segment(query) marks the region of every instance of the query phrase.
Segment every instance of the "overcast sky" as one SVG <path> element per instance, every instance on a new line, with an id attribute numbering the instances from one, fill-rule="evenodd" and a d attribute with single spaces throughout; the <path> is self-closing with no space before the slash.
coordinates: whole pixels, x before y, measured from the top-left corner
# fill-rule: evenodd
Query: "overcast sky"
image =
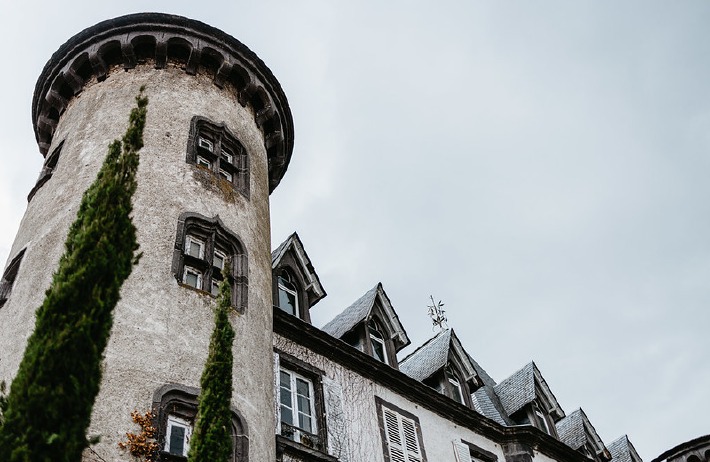
<path id="1" fill-rule="evenodd" d="M 30 191 L 43 164 L 32 133 L 31 102 L 35 81 L 51 54 L 72 35 L 102 20 L 133 12 L 152 11 L 180 14 L 209 23 L 240 39 L 266 62 L 285 89 L 295 120 L 295 149 L 287 174 L 272 196 L 272 246 L 297 230 L 329 296 L 313 308 L 314 324 L 320 326 L 381 280 L 415 347 L 434 334 L 426 313 L 430 295 L 444 302 L 449 321 L 470 354 L 499 382 L 534 359 L 567 414 L 582 406 L 606 444 L 626 433 L 647 462 L 672 446 L 709 432 L 710 340 L 710 3 L 706 1 L 394 1 L 290 1 L 232 2 L 192 1 L 52 2 L 3 0 L 0 35 L 3 44 L 0 181 L 0 265 L 4 266 Z"/>

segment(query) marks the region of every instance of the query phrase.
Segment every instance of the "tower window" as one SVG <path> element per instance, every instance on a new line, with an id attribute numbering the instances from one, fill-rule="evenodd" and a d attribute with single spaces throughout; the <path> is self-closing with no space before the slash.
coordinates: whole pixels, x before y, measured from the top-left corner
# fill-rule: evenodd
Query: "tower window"
<path id="1" fill-rule="evenodd" d="M 189 443 L 192 431 L 192 425 L 186 420 L 170 414 L 167 419 L 165 446 L 165 452 L 179 456 L 187 456 L 189 448 Z"/>
<path id="2" fill-rule="evenodd" d="M 28 195 L 28 203 L 36 193 L 52 176 L 56 168 L 64 143 L 62 140 L 55 149 L 46 158 L 42 169 L 35 185 Z"/>
<path id="3" fill-rule="evenodd" d="M 223 272 L 226 264 L 231 264 L 232 305 L 242 312 L 246 305 L 248 276 L 246 255 L 238 238 L 224 227 L 219 218 L 209 219 L 193 213 L 184 215 L 178 224 L 178 233 L 173 261 L 173 270 L 178 280 L 185 286 L 208 293 L 214 296 L 218 294 L 219 284 L 224 279 Z"/>
<path id="4" fill-rule="evenodd" d="M 0 281 L 0 308 L 4 305 L 8 299 L 12 290 L 20 265 L 25 253 L 25 249 L 23 249 L 14 257 L 7 267 Z"/>
<path id="5" fill-rule="evenodd" d="M 194 117 L 192 121 L 190 139 L 187 155 L 187 162 L 211 171 L 216 177 L 230 184 L 245 197 L 249 197 L 249 160 L 245 149 L 233 134 L 222 124 L 216 124 L 202 117 Z"/>

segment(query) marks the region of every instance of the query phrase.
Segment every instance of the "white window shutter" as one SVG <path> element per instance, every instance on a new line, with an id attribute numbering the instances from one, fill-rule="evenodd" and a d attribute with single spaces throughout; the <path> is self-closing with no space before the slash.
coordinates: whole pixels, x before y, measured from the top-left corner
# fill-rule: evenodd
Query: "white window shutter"
<path id="1" fill-rule="evenodd" d="M 274 409 L 276 425 L 276 435 L 281 434 L 281 427 L 280 404 L 280 359 L 278 354 L 274 352 L 273 356 L 274 370 Z"/>
<path id="2" fill-rule="evenodd" d="M 457 462 L 475 462 L 471 457 L 469 447 L 461 442 L 454 441 L 453 444 Z"/>
<path id="3" fill-rule="evenodd" d="M 342 462 L 348 462 L 349 458 L 349 447 L 347 419 L 344 412 L 342 388 L 338 382 L 326 376 L 322 376 L 322 383 L 324 395 L 327 427 L 328 447 L 329 454 L 335 456 Z"/>
<path id="4" fill-rule="evenodd" d="M 406 462 L 404 450 L 402 443 L 402 439 L 400 431 L 400 422 L 398 414 L 388 409 L 383 407 L 383 413 L 385 428 L 385 434 L 390 458 L 390 462 Z"/>
<path id="5" fill-rule="evenodd" d="M 404 443 L 407 459 L 408 462 L 421 462 L 422 459 L 415 422 L 413 420 L 400 416 L 404 438 Z"/>

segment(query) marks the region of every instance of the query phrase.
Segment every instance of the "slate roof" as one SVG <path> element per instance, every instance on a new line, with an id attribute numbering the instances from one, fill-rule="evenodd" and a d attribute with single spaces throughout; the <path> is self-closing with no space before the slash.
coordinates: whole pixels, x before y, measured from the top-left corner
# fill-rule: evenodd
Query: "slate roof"
<path id="1" fill-rule="evenodd" d="M 454 354 L 459 355 L 461 361 L 467 369 L 468 375 L 476 375 L 483 384 L 472 396 L 473 407 L 477 412 L 503 425 L 508 425 L 512 423 L 506 415 L 493 389 L 495 382 L 487 373 L 462 347 L 453 329 L 445 329 L 434 336 L 405 358 L 399 364 L 400 371 L 421 382 L 446 366 L 453 348 Z"/>
<path id="2" fill-rule="evenodd" d="M 392 336 L 396 346 L 397 351 L 409 345 L 410 341 L 380 282 L 377 285 L 368 291 L 342 312 L 321 328 L 323 331 L 336 338 L 340 338 L 360 323 L 368 319 L 378 297 L 380 298 L 383 310 L 385 311 L 386 319 L 381 320 L 390 327 Z"/>
<path id="3" fill-rule="evenodd" d="M 642 462 L 641 458 L 636 451 L 634 447 L 626 435 L 625 435 L 608 444 L 607 447 L 612 456 L 611 462 Z"/>
<path id="4" fill-rule="evenodd" d="M 429 377 L 447 364 L 448 360 L 450 347 L 452 330 L 448 329 L 441 331 L 422 345 L 409 355 L 399 362 L 399 370 L 409 376 L 420 382 Z"/>
<path id="5" fill-rule="evenodd" d="M 501 425 L 508 426 L 510 423 L 504 414 L 500 410 L 498 406 L 494 402 L 497 398 L 490 396 L 486 386 L 484 386 L 475 391 L 471 396 L 474 408 L 478 413 L 495 421 Z"/>
<path id="6" fill-rule="evenodd" d="M 558 418 L 564 417 L 564 413 L 555 398 L 534 362 L 530 362 L 525 366 L 497 385 L 495 386 L 495 390 L 505 411 L 509 416 L 513 414 L 538 398 L 535 384 L 537 376 L 540 387 L 547 396 L 539 398 L 549 401 L 552 407 L 550 411 L 555 413 Z"/>
<path id="7" fill-rule="evenodd" d="M 594 440 L 590 442 L 595 449 L 595 453 L 602 453 L 605 449 L 604 444 L 586 415 L 582 409 L 580 408 L 562 419 L 556 423 L 557 432 L 560 440 L 572 448 L 578 450 L 583 447 L 588 441 L 588 434 Z"/>
<path id="8" fill-rule="evenodd" d="M 308 282 L 308 286 L 304 289 L 311 294 L 311 306 L 315 304 L 327 295 L 314 268 L 297 233 L 294 232 L 271 253 L 272 265 L 272 269 L 276 267 L 287 252 L 292 249 L 295 254 L 297 263 L 299 263 L 301 272 Z"/>

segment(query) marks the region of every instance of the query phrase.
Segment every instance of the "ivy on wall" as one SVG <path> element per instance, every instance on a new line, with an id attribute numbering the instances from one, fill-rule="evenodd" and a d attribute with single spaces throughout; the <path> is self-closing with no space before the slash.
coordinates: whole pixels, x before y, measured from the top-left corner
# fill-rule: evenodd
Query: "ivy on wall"
<path id="1" fill-rule="evenodd" d="M 235 334 L 229 320 L 229 314 L 232 309 L 230 261 L 225 263 L 215 310 L 215 325 L 210 342 L 208 357 L 201 376 L 201 390 L 198 400 L 197 417 L 188 455 L 188 462 L 228 462 L 232 454 L 232 428 L 231 423 L 232 373 L 233 360 L 232 347 Z"/>

